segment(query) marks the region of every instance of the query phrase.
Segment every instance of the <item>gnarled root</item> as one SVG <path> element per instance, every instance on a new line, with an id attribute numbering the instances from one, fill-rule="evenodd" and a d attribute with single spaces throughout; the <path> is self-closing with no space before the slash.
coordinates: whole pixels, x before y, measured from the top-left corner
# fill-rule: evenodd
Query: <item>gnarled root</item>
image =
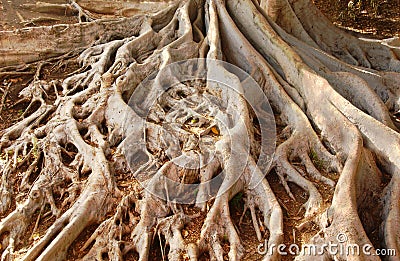
<path id="1" fill-rule="evenodd" d="M 378 255 L 333 253 L 322 247 L 329 242 L 339 243 L 346 247 L 371 245 L 371 252 L 379 248 L 389 248 L 400 252 L 399 238 L 400 158 L 398 126 L 391 117 L 399 108 L 399 61 L 395 41 L 367 42 L 347 35 L 332 26 L 314 7 L 311 1 L 189 0 L 178 3 L 163 3 L 169 6 L 158 13 L 128 18 L 35 28 L 14 32 L 0 32 L 1 63 L 8 67 L 70 53 L 78 54 L 80 67 L 60 83 L 39 78 L 41 69 L 58 59 L 40 63 L 33 81 L 21 91 L 21 101 L 28 105 L 19 122 L 1 132 L 0 185 L 0 213 L 6 217 L 0 222 L 2 260 L 59 260 L 77 258 L 85 260 L 125 260 L 132 257 L 136 260 L 148 260 L 154 257 L 165 260 L 247 260 L 249 251 L 255 253 L 260 242 L 268 239 L 264 260 L 280 260 L 280 255 L 274 246 L 296 242 L 314 243 L 321 258 L 347 260 L 379 260 Z M 243 195 L 243 216 L 237 224 L 230 202 L 237 195 Z M 287 217 L 280 203 L 302 201 L 295 217 Z M 243 243 L 242 221 L 252 224 L 253 241 L 250 246 Z M 264 148 L 267 134 L 279 137 L 276 148 Z M 81 14 L 91 4 L 71 1 Z M 296 258 L 313 260 L 317 255 L 303 251 Z M 225 60 L 241 68 L 252 76 L 240 74 L 240 69 L 218 61 Z M 181 62 L 192 58 L 209 58 L 195 64 Z M 288 235 L 289 227 L 310 237 Z M 188 236 L 187 228 L 194 224 L 200 228 Z M 303 201 L 298 196 L 299 189 L 309 196 Z M 255 94 L 254 79 L 262 90 Z M 311 24 L 311 12 L 320 23 Z M 278 176 L 281 184 L 272 182 L 274 173 Z M 42 11 L 56 6 L 42 4 Z M 88 227 L 93 227 L 94 233 L 84 234 Z M 280 123 L 276 134 L 274 117 Z M 274 111 L 268 111 L 267 98 Z M 26 40 L 34 39 L 28 46 Z"/>

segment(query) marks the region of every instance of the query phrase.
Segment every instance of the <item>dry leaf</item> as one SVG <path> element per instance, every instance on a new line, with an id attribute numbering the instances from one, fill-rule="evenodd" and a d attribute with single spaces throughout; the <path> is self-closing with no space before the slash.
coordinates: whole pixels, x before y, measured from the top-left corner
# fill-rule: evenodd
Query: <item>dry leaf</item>
<path id="1" fill-rule="evenodd" d="M 215 135 L 219 135 L 219 131 L 217 127 L 215 127 L 215 126 L 211 128 L 212 133 L 217 134 Z"/>

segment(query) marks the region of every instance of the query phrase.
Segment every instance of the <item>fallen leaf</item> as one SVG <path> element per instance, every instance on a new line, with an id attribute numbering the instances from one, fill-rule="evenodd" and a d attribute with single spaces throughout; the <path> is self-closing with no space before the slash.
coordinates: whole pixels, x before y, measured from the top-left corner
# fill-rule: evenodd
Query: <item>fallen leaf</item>
<path id="1" fill-rule="evenodd" d="M 217 127 L 215 127 L 215 126 L 211 128 L 212 133 L 217 134 L 215 135 L 219 135 L 219 131 Z"/>

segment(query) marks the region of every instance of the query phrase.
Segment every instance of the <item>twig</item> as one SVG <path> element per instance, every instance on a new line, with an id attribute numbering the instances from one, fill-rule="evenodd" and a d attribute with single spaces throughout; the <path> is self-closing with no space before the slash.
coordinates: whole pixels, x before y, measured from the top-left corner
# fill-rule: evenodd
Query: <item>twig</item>
<path id="1" fill-rule="evenodd" d="M 30 239 L 34 239 L 34 235 L 38 227 L 41 216 L 45 205 L 43 205 L 40 210 L 40 212 L 37 219 L 31 235 Z"/>
<path id="2" fill-rule="evenodd" d="M 21 14 L 17 11 L 16 12 L 16 13 L 21 22 L 21 23 L 25 23 L 26 21 Z"/>
<path id="3" fill-rule="evenodd" d="M 11 84 L 11 82 L 9 82 L 7 86 L 5 88 L 3 92 L 3 95 L 1 99 L 0 108 L 0 114 L 1 114 L 5 105 L 7 95 L 8 95 Z M 1 115 L 0 118 L 1 119 L 2 119 Z"/>
<path id="4" fill-rule="evenodd" d="M 289 218 L 290 216 L 291 218 L 292 214 L 283 202 L 279 199 L 278 200 L 279 204 L 280 202 L 281 207 L 283 207 L 286 211 Z"/>
<path id="5" fill-rule="evenodd" d="M 31 75 L 35 73 L 33 72 L 29 72 L 31 71 L 23 72 L 13 71 L 11 72 L 0 72 L 0 77 L 8 76 L 23 75 Z"/>
<path id="6" fill-rule="evenodd" d="M 162 260 L 165 261 L 165 250 L 162 244 L 161 235 L 159 231 L 158 233 L 159 239 L 161 250 L 162 256 Z"/>
<path id="7" fill-rule="evenodd" d="M 295 245 L 296 243 L 296 236 L 295 229 L 292 230 L 293 236 L 293 241 Z"/>
<path id="8" fill-rule="evenodd" d="M 29 20 L 23 21 L 25 22 L 20 22 L 24 24 L 24 26 L 35 25 L 36 25 L 36 23 L 54 22 L 56 22 L 60 21 L 60 19 L 49 17 L 36 17 L 38 18 L 33 18 Z"/>

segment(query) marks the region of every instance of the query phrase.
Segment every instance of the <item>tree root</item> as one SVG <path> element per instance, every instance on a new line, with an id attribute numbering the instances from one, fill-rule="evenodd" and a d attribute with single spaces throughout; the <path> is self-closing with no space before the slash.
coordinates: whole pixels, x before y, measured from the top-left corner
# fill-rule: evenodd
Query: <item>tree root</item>
<path id="1" fill-rule="evenodd" d="M 56 4 L 44 2 L 39 1 L 34 4 L 23 4 L 22 7 L 23 8 L 37 12 L 44 13 L 54 14 L 63 15 L 72 15 L 75 13 L 73 9 L 70 4 Z"/>
<path id="2" fill-rule="evenodd" d="M 396 41 L 368 42 L 347 35 L 332 26 L 314 7 L 311 1 L 189 0 L 179 3 L 168 3 L 168 7 L 158 13 L 114 20 L 107 19 L 70 25 L 61 25 L 0 33 L 1 65 L 9 66 L 36 61 L 84 49 L 77 58 L 81 67 L 60 82 L 40 79 L 41 68 L 58 61 L 59 57 L 39 64 L 32 82 L 20 92 L 21 101 L 29 103 L 19 122 L 1 132 L 1 160 L 0 213 L 6 217 L 0 223 L 0 235 L 7 244 L 2 249 L 2 260 L 60 260 L 78 258 L 85 260 L 124 260 L 133 252 L 136 260 L 150 260 L 155 248 L 161 248 L 159 260 L 200 260 L 206 256 L 213 260 L 248 260 L 247 251 L 257 251 L 257 245 L 267 238 L 266 250 L 287 242 L 288 224 L 280 205 L 282 195 L 275 192 L 278 185 L 263 178 L 274 169 L 286 193 L 295 201 L 300 200 L 292 185 L 296 185 L 309 196 L 292 225 L 297 234 L 314 225 L 311 238 L 300 238 L 302 242 L 315 244 L 323 252 L 320 258 L 344 260 L 379 260 L 378 256 L 332 253 L 322 247 L 328 243 L 371 245 L 371 251 L 384 247 L 400 251 L 398 225 L 400 221 L 399 192 L 400 157 L 398 128 L 390 116 L 399 109 L 399 70 Z M 248 218 L 254 229 L 254 245 L 246 245 L 233 217 L 230 202 L 240 192 L 244 197 L 243 215 L 239 223 Z M 196 239 L 189 242 L 184 235 L 184 229 L 195 219 L 183 210 L 183 204 L 205 217 Z M 268 154 L 263 144 L 267 134 L 275 135 L 275 129 L 268 125 L 274 117 L 285 126 L 279 133 L 280 141 Z M 84 3 L 72 1 L 82 21 L 93 19 Z M 32 237 L 43 225 L 43 216 L 54 216 L 52 223 L 41 236 L 32 242 Z M 27 7 L 46 12 L 69 7 L 42 3 Z M 87 228 L 93 225 L 97 227 L 82 245 L 76 243 Z M 281 260 L 279 251 L 267 251 L 262 260 Z M 226 60 L 252 75 L 241 76 L 237 69 L 215 61 Z M 312 260 L 317 257 L 303 251 L 296 256 L 296 260 Z M 195 65 L 179 66 L 191 58 L 206 58 Z M 254 79 L 263 91 L 258 95 L 253 93 Z M 101 12 L 115 12 L 112 3 Z M 275 115 L 267 111 L 266 95 Z M 147 10 L 144 3 L 139 3 L 140 10 Z M 320 23 L 311 22 L 312 13 Z M 182 80 L 181 75 L 196 75 Z"/>

